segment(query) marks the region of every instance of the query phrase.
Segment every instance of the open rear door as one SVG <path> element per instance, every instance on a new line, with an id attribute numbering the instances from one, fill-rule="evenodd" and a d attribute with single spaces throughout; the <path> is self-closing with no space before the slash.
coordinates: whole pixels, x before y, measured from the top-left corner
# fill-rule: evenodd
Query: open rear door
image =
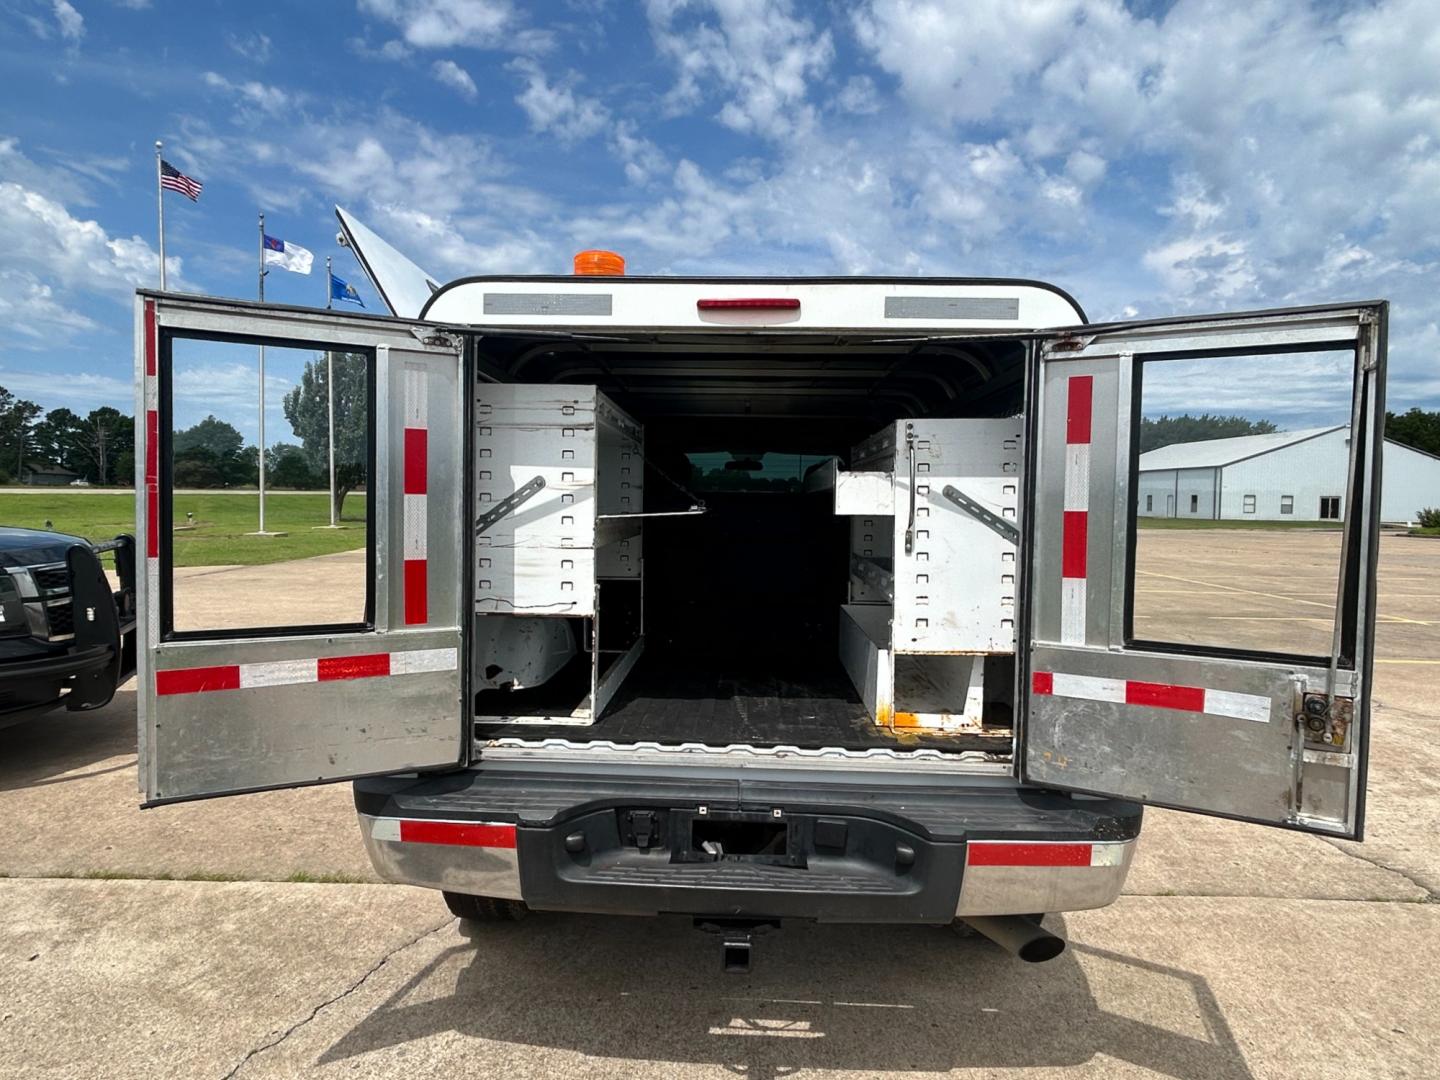
<path id="1" fill-rule="evenodd" d="M 460 340 L 421 323 L 143 292 L 137 298 L 137 356 L 140 416 L 137 426 L 138 526 L 146 566 L 139 594 L 139 761 L 147 804 L 458 764 L 465 757 L 460 626 L 464 400 Z M 264 517 L 255 487 L 259 474 L 256 445 L 267 448 Z M 331 473 L 345 495 L 338 521 L 332 521 L 327 493 Z"/>
<path id="2" fill-rule="evenodd" d="M 1384 408 L 1385 304 L 1378 303 L 1079 328 L 1039 340 L 1033 359 L 1029 450 L 1028 650 L 1024 656 L 1023 778 L 1038 784 L 1357 839 L 1363 824 Z M 1177 414 L 1214 414 L 1187 434 Z M 1221 423 L 1218 415 L 1268 422 L 1237 436 L 1244 423 Z"/>

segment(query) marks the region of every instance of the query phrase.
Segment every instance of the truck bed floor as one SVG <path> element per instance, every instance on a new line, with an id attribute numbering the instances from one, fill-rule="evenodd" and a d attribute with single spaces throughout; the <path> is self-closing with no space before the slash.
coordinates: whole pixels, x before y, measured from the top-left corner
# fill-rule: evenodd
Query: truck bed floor
<path id="1" fill-rule="evenodd" d="M 838 662 L 813 658 L 735 659 L 646 653 L 620 689 L 604 716 L 591 726 L 476 723 L 476 737 L 481 739 L 511 737 L 533 740 L 559 738 L 577 742 L 590 741 L 727 744 L 770 746 L 919 749 L 999 749 L 995 737 L 897 735 L 873 723 Z"/>

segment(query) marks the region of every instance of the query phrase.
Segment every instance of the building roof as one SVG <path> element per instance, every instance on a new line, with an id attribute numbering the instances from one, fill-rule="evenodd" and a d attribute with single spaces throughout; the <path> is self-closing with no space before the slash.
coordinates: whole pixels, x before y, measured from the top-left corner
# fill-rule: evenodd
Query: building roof
<path id="1" fill-rule="evenodd" d="M 34 462 L 23 465 L 23 472 L 34 475 L 53 475 L 79 477 L 80 473 L 61 465 L 56 465 L 44 462 Z"/>
<path id="2" fill-rule="evenodd" d="M 1150 471 L 1220 467 L 1277 450 L 1322 435 L 1342 429 L 1347 425 L 1335 425 L 1329 427 L 1172 444 L 1141 454 L 1139 461 L 1139 471 Z"/>

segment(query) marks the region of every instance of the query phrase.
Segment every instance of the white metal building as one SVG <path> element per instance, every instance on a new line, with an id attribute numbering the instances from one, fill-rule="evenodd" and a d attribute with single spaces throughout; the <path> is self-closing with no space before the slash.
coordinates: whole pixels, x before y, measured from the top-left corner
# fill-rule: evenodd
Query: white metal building
<path id="1" fill-rule="evenodd" d="M 1349 426 L 1339 426 L 1174 444 L 1147 452 L 1140 457 L 1137 495 L 1139 516 L 1240 520 L 1343 520 L 1349 448 Z M 1440 506 L 1440 459 L 1387 439 L 1383 456 L 1382 521 L 1389 523 L 1413 522 L 1421 508 Z"/>

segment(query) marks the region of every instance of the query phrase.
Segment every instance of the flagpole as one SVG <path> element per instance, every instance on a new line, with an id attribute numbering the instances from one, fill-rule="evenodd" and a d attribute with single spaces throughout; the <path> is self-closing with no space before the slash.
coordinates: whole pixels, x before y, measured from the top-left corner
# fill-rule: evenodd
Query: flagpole
<path id="1" fill-rule="evenodd" d="M 330 527 L 334 528 L 338 525 L 336 515 L 334 402 L 333 371 L 333 351 L 327 350 L 327 412 Z M 326 255 L 326 274 L 327 310 L 333 310 L 333 297 L 332 256 Z"/>
<path id="2" fill-rule="evenodd" d="M 258 466 L 259 510 L 258 534 L 266 535 L 265 512 L 265 346 L 259 345 L 259 383 Z M 258 291 L 259 299 L 263 304 L 265 278 L 266 274 L 264 262 L 264 213 L 260 212 L 258 218 L 259 239 L 258 244 L 259 263 L 258 270 Z"/>
<path id="3" fill-rule="evenodd" d="M 333 351 L 327 351 L 328 443 L 330 527 L 334 528 L 338 525 L 336 511 L 337 505 L 335 475 L 335 445 L 333 367 Z"/>
<path id="4" fill-rule="evenodd" d="M 162 140 L 155 140 L 157 196 L 159 264 L 159 287 L 162 292 L 166 290 L 165 245 L 163 202 L 163 189 L 161 185 L 162 169 Z"/>

